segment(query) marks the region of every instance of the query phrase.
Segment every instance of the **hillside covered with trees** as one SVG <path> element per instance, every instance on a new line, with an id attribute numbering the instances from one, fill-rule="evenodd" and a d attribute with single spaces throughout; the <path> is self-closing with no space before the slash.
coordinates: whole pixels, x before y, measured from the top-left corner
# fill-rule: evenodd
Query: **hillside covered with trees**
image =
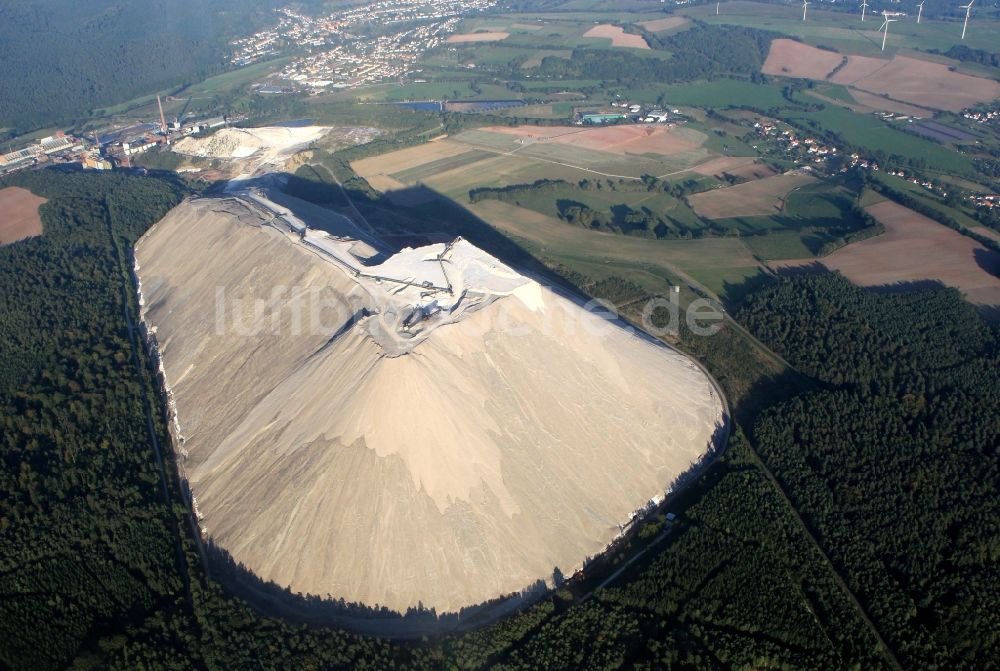
<path id="1" fill-rule="evenodd" d="M 0 5 L 0 62 L 4 63 L 4 75 L 0 79 L 0 127 L 19 132 L 84 118 L 90 110 L 121 103 L 141 95 L 196 82 L 225 69 L 229 40 L 252 31 L 263 22 L 271 20 L 270 11 L 284 4 L 273 0 L 204 0 L 197 2 L 170 0 L 152 3 L 93 0 L 84 3 L 67 0 L 35 0 L 29 3 L 1 0 Z"/>

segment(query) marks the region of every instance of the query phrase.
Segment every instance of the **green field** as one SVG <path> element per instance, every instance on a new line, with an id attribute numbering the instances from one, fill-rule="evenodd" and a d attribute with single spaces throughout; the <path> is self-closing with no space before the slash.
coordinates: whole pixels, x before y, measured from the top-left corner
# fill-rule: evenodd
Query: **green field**
<path id="1" fill-rule="evenodd" d="M 690 106 L 706 108 L 721 108 L 745 105 L 765 109 L 788 106 L 788 102 L 782 95 L 780 87 L 755 84 L 748 81 L 732 80 L 716 80 L 716 81 L 664 86 L 650 89 L 658 94 L 664 94 L 668 105 Z"/>
<path id="2" fill-rule="evenodd" d="M 889 155 L 897 155 L 908 160 L 925 160 L 929 171 L 950 172 L 971 177 L 975 175 L 974 167 L 968 158 L 949 148 L 927 139 L 906 133 L 890 126 L 873 116 L 861 114 L 829 103 L 816 112 L 794 107 L 784 96 L 779 85 L 759 85 L 733 80 L 718 81 L 671 86 L 650 90 L 664 92 L 669 105 L 692 106 L 706 108 L 721 108 L 745 105 L 761 109 L 774 109 L 780 117 L 799 126 L 806 132 L 810 129 L 818 133 L 827 130 L 837 134 L 850 144 L 872 151 L 880 150 Z M 816 89 L 826 95 L 837 99 L 847 93 L 831 86 Z"/>
<path id="3" fill-rule="evenodd" d="M 724 295 L 726 281 L 734 283 L 757 274 L 760 266 L 738 238 L 724 238 L 708 237 L 690 240 L 655 240 L 590 230 L 569 224 L 552 217 L 544 217 L 526 209 L 495 201 L 485 201 L 470 207 L 472 212 L 526 247 L 538 256 L 553 258 L 573 268 L 583 269 L 590 264 L 610 264 L 653 273 L 658 277 L 668 276 L 699 283 L 716 294 Z"/>
<path id="4" fill-rule="evenodd" d="M 785 198 L 783 212 L 773 215 L 740 217 L 715 220 L 716 224 L 726 229 L 738 232 L 746 246 L 760 259 L 769 260 L 796 259 L 817 256 L 825 244 L 833 242 L 864 225 L 851 209 L 857 195 L 849 189 L 830 181 L 820 181 L 797 188 Z"/>
<path id="5" fill-rule="evenodd" d="M 534 211 L 547 217 L 558 217 L 558 213 L 565 208 L 575 205 L 584 205 L 592 210 L 605 213 L 613 217 L 616 225 L 622 225 L 620 220 L 626 213 L 627 209 L 645 212 L 659 218 L 665 219 L 671 234 L 678 236 L 690 232 L 701 231 L 707 226 L 684 201 L 659 190 L 649 191 L 638 185 L 618 185 L 612 188 L 612 184 L 605 183 L 602 189 L 584 189 L 571 182 L 556 189 L 526 191 L 517 195 L 514 205 Z"/>
<path id="6" fill-rule="evenodd" d="M 231 91 L 274 72 L 281 68 L 292 59 L 286 57 L 254 64 L 209 78 L 197 84 L 192 85 L 183 90 L 179 95 L 184 96 L 190 95 L 223 93 Z"/>
<path id="7" fill-rule="evenodd" d="M 954 219 L 962 226 L 966 228 L 974 228 L 982 225 L 961 207 L 951 207 L 943 202 L 931 192 L 921 186 L 901 178 L 883 173 L 876 175 L 876 180 L 885 184 L 895 190 L 906 193 L 941 214 Z"/>
<path id="8" fill-rule="evenodd" d="M 809 8 L 808 21 L 802 22 L 801 5 L 792 6 L 738 1 L 721 3 L 719 16 L 715 15 L 715 5 L 703 5 L 684 8 L 677 13 L 714 25 L 723 24 L 738 25 L 778 32 L 798 38 L 807 44 L 829 46 L 843 52 L 870 55 L 892 54 L 900 50 L 933 49 L 944 51 L 955 45 L 964 44 L 969 47 L 994 51 L 1000 42 L 1000 22 L 974 19 L 971 23 L 965 41 L 961 41 L 961 22 L 924 19 L 918 26 L 911 15 L 893 24 L 890 30 L 886 52 L 881 52 L 881 35 L 877 33 L 880 23 L 877 18 L 861 23 L 859 13 L 824 11 L 817 6 Z M 907 12 L 915 11 L 911 5 L 901 9 Z"/>
<path id="9" fill-rule="evenodd" d="M 164 102 L 164 109 L 169 115 L 184 107 L 184 99 L 190 98 L 207 97 L 230 92 L 276 71 L 292 59 L 286 57 L 258 63 L 218 75 L 180 89 L 173 88 L 146 95 L 106 108 L 95 111 L 95 116 L 109 116 L 155 105 L 157 94 L 164 98 L 172 94 L 178 100 Z"/>
<path id="10" fill-rule="evenodd" d="M 872 151 L 881 150 L 890 155 L 897 155 L 909 160 L 922 160 L 926 162 L 927 170 L 933 172 L 949 172 L 969 176 L 975 176 L 975 169 L 968 158 L 935 142 L 896 129 L 869 115 L 865 115 L 827 104 L 824 109 L 814 112 L 788 111 L 783 114 L 783 118 L 808 128 L 815 124 L 816 130 L 828 130 L 836 133 L 849 143 Z"/>

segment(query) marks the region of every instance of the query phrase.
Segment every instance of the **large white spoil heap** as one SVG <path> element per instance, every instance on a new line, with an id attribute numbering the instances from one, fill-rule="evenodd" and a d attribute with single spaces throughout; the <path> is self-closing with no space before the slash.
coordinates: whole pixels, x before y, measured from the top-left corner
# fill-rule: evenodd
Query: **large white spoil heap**
<path id="1" fill-rule="evenodd" d="M 403 610 L 421 603 L 445 613 L 511 593 L 552 576 L 555 568 L 568 575 L 613 539 L 631 516 L 703 455 L 724 416 L 711 381 L 687 357 L 628 331 L 520 274 L 464 240 L 412 249 L 385 258 L 374 241 L 306 229 L 294 214 L 256 192 L 238 196 L 186 201 L 148 232 L 135 248 L 145 322 L 156 335 L 184 454 L 182 469 L 196 497 L 204 533 L 255 574 L 292 590 Z"/>

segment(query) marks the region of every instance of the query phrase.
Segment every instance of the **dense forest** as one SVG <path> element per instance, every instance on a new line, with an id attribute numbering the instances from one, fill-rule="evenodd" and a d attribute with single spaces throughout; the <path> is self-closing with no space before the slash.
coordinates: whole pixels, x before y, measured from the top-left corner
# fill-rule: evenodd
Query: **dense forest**
<path id="1" fill-rule="evenodd" d="M 158 219 L 179 200 L 180 191 L 164 181 L 120 177 L 62 176 L 28 173 L 17 181 L 51 200 L 43 206 L 44 236 L 0 248 L 0 424 L 0 547 L 0 660 L 25 668 L 55 668 L 77 654 L 84 640 L 105 633 L 122 633 L 122 616 L 139 618 L 182 593 L 175 534 L 160 489 L 160 476 L 148 438 L 143 383 L 135 368 L 123 315 L 127 308 L 119 249 Z"/>
<path id="2" fill-rule="evenodd" d="M 90 110 L 123 102 L 142 95 L 199 81 L 224 69 L 229 40 L 273 20 L 269 11 L 284 4 L 275 0 L 203 0 L 196 2 L 169 0 L 154 3 L 95 0 L 84 3 L 67 0 L 34 0 L 28 3 L 0 0 L 0 60 L 4 65 L 4 76 L 0 78 L 0 127 L 21 132 L 85 117 Z"/>
<path id="3" fill-rule="evenodd" d="M 908 668 L 988 668 L 1000 653 L 1000 527 L 1000 342 L 997 330 L 985 324 L 972 306 L 962 302 L 956 290 L 937 289 L 884 295 L 859 290 L 840 275 L 794 279 L 751 296 L 740 316 L 756 334 L 795 365 L 824 384 L 824 388 L 772 408 L 759 419 L 752 434 L 760 452 L 898 656 Z"/>
<path id="4" fill-rule="evenodd" d="M 716 78 L 724 76 L 742 76 L 756 81 L 761 77 L 760 70 L 768 53 L 771 41 L 777 34 L 743 27 L 699 25 L 691 29 L 662 39 L 651 36 L 652 48 L 670 52 L 671 58 L 640 56 L 624 50 L 577 48 L 570 59 L 550 56 L 543 59 L 537 70 L 539 77 L 550 80 L 571 79 L 596 79 L 623 83 L 632 82 L 647 84 L 651 82 L 672 83 Z"/>
<path id="5" fill-rule="evenodd" d="M 986 669 L 998 654 L 998 462 L 1000 395 L 998 335 L 954 291 L 941 289 L 885 295 L 859 290 L 836 275 L 781 280 L 750 292 L 738 317 L 798 370 L 782 372 L 740 349 L 732 327 L 709 339 L 681 332 L 680 343 L 705 361 L 725 386 L 739 421 L 728 449 L 668 504 L 676 520 L 655 516 L 595 566 L 594 574 L 561 589 L 520 613 L 478 631 L 420 641 L 394 642 L 268 618 L 252 610 L 209 578 L 195 548 L 166 439 L 161 404 L 141 342 L 132 345 L 129 325 L 136 312 L 127 262 L 131 243 L 185 193 L 181 187 L 162 179 L 42 171 L 11 178 L 50 200 L 43 207 L 44 236 L 0 248 L 0 332 L 3 342 L 0 388 L 0 665 L 14 668 L 213 669 L 246 668 L 586 669 L 637 668 L 891 668 L 898 658 L 906 668 Z M 644 297 L 643 289 L 620 278 L 593 279 L 566 273 L 584 291 L 627 303 Z M 155 436 L 165 451 L 161 471 L 151 441 Z M 596 589 L 616 568 L 624 569 L 611 585 Z"/>

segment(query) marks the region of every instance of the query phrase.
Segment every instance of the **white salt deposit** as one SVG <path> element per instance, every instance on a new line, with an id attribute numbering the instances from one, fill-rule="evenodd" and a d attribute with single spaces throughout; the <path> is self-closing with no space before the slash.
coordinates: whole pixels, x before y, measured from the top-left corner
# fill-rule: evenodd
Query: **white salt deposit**
<path id="1" fill-rule="evenodd" d="M 280 223 L 266 196 L 187 200 L 144 236 L 135 247 L 144 296 L 143 318 L 156 328 L 166 379 L 185 433 L 183 470 L 198 500 L 198 512 L 213 540 L 262 578 L 299 591 L 404 610 L 419 603 L 445 612 L 484 601 L 550 578 L 555 566 L 568 574 L 619 534 L 619 527 L 703 455 L 722 420 L 723 406 L 710 379 L 688 358 L 583 310 L 577 303 L 520 274 L 466 241 L 406 250 L 377 265 L 366 266 L 349 252 L 355 241 L 297 229 L 293 213 L 282 211 L 290 223 Z M 345 308 L 305 327 L 291 297 L 316 294 Z"/>

